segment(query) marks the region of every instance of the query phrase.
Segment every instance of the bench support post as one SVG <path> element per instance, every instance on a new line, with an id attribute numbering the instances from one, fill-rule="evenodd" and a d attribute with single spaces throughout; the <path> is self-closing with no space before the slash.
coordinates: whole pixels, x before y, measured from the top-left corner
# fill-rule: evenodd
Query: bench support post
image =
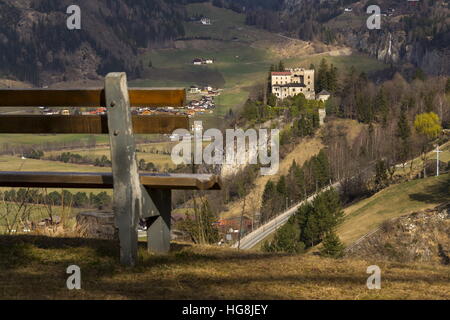
<path id="1" fill-rule="evenodd" d="M 140 183 L 136 155 L 136 150 L 133 132 L 132 119 L 127 84 L 126 73 L 109 73 L 105 79 L 105 95 L 107 107 L 108 119 L 108 128 L 110 139 L 112 168 L 114 189 L 113 196 L 113 208 L 117 225 L 119 229 L 120 253 L 120 259 L 122 264 L 129 266 L 134 266 L 137 261 L 137 245 L 138 239 L 137 228 L 137 224 L 140 218 L 159 216 L 158 209 L 144 188 Z"/>
<path id="2" fill-rule="evenodd" d="M 166 254 L 170 251 L 171 229 L 171 190 L 155 189 L 151 189 L 147 188 L 147 190 L 153 200 L 154 200 L 160 214 L 160 216 L 151 217 L 147 219 L 147 246 L 149 252 Z"/>

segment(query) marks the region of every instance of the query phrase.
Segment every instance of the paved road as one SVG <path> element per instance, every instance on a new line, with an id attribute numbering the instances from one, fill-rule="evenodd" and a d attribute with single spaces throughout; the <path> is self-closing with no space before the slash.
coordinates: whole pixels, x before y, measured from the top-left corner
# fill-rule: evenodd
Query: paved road
<path id="1" fill-rule="evenodd" d="M 311 201 L 319 194 L 331 188 L 335 188 L 339 186 L 339 183 L 335 183 L 330 187 L 328 187 L 314 194 L 305 200 L 298 203 L 284 212 L 257 229 L 243 237 L 240 242 L 240 249 L 250 249 L 263 240 L 268 236 L 286 223 L 292 215 L 294 215 L 300 206 L 306 203 Z M 231 248 L 238 248 L 238 241 Z"/>

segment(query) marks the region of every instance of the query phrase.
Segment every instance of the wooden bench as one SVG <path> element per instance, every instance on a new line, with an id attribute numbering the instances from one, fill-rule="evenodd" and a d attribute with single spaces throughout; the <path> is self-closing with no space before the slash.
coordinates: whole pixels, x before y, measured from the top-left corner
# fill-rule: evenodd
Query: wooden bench
<path id="1" fill-rule="evenodd" d="M 137 226 L 139 219 L 147 219 L 148 250 L 166 254 L 170 249 L 171 203 L 171 190 L 176 189 L 207 190 L 219 190 L 221 186 L 218 176 L 203 174 L 139 174 L 136 157 L 136 148 L 133 134 L 171 133 L 177 129 L 189 129 L 189 120 L 187 116 L 169 115 L 159 116 L 132 116 L 130 107 L 184 106 L 186 94 L 184 89 L 127 89 L 126 73 L 109 73 L 105 79 L 105 87 L 100 89 L 57 90 L 51 89 L 0 89 L 0 107 L 29 107 L 33 106 L 60 107 L 107 107 L 107 115 L 89 115 L 85 116 L 65 115 L 0 115 L 0 133 L 59 134 L 69 133 L 86 134 L 109 134 L 111 153 L 112 173 L 56 172 L 0 172 L 0 186 L 5 187 L 68 188 L 113 188 L 113 209 L 119 233 L 121 263 L 132 266 L 136 264 L 138 235 Z"/>

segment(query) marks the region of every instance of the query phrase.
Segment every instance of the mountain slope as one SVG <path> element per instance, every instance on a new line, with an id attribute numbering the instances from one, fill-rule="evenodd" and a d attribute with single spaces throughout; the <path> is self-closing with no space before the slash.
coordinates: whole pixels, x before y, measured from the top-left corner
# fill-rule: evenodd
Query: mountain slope
<path id="1" fill-rule="evenodd" d="M 47 0 L 19 1 L 5 0 L 0 3 L 0 71 L 0 75 L 38 84 L 44 84 L 75 79 L 94 79 L 110 71 L 124 70 L 132 77 L 139 76 L 143 69 L 141 62 L 137 58 L 140 48 L 156 47 L 184 34 L 183 21 L 185 16 L 183 7 L 172 0 L 167 1 L 159 0 L 124 0 L 95 2 L 86 0 L 80 0 L 75 3 L 81 7 L 81 30 L 67 30 L 66 19 L 70 16 L 65 13 L 68 6 L 75 2 L 67 0 L 57 1 Z"/>
<path id="2" fill-rule="evenodd" d="M 310 41 L 315 39 L 329 43 L 336 43 L 349 46 L 362 52 L 367 53 L 386 63 L 390 63 L 403 68 L 410 68 L 412 64 L 430 74 L 437 75 L 450 75 L 450 8 L 448 2 L 442 1 L 421 1 L 417 3 L 412 3 L 407 1 L 387 0 L 372 1 L 368 0 L 328 1 L 302 0 L 283 0 L 280 5 L 268 9 L 263 7 L 246 9 L 247 17 L 247 23 L 276 32 L 281 32 L 292 37 Z M 378 4 L 382 13 L 381 30 L 368 30 L 366 23 L 368 18 L 367 7 L 372 4 Z M 343 10 L 349 7 L 353 8 L 350 13 Z M 241 4 L 243 0 L 229 0 Z"/>

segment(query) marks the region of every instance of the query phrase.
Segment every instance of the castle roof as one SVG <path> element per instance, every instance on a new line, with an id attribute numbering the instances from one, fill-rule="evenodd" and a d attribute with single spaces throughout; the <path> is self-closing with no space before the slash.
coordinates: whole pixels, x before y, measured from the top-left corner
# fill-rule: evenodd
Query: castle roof
<path id="1" fill-rule="evenodd" d="M 291 72 L 272 72 L 271 75 L 274 76 L 280 76 L 287 75 L 291 75 Z"/>
<path id="2" fill-rule="evenodd" d="M 319 93 L 317 94 L 320 95 L 331 95 L 331 93 L 327 92 L 329 91 L 323 90 Z"/>

